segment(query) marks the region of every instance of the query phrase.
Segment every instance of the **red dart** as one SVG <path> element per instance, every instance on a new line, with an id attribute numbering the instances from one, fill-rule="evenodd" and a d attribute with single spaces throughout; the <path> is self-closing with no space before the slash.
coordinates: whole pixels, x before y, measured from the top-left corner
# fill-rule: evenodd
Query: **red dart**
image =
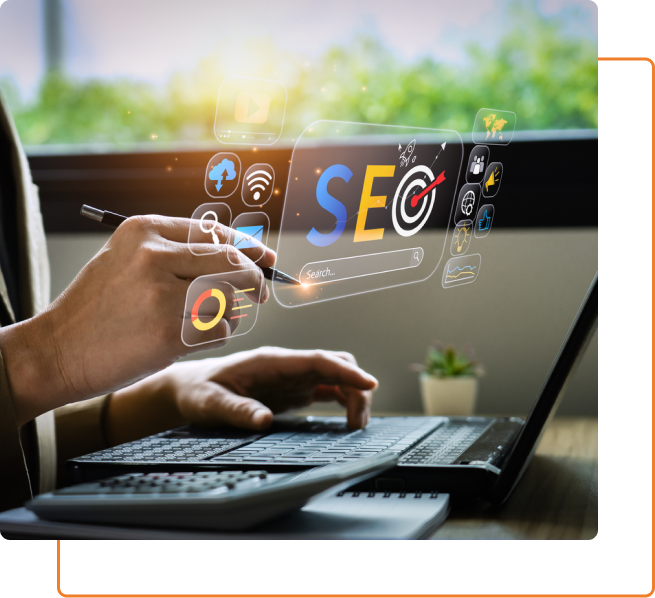
<path id="1" fill-rule="evenodd" d="M 412 208 L 415 208 L 421 198 L 425 196 L 428 192 L 441 183 L 446 179 L 445 175 L 445 171 L 442 172 L 428 187 L 423 190 L 420 194 L 413 196 L 410 203 Z"/>

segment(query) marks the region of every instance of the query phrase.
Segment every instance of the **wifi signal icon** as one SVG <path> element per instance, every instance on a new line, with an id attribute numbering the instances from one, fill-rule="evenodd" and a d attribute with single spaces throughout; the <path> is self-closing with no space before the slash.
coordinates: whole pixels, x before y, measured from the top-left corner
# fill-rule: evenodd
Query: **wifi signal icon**
<path id="1" fill-rule="evenodd" d="M 245 204 L 251 207 L 264 205 L 271 198 L 274 186 L 275 178 L 275 174 L 273 168 L 268 164 L 260 164 L 251 165 L 247 170 L 244 177 L 244 184 L 242 188 L 242 198 Z"/>

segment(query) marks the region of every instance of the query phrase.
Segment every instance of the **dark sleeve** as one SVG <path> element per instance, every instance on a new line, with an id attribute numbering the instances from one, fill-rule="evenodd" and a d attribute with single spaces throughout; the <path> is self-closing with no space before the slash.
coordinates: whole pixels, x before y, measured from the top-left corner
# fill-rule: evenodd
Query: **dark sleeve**
<path id="1" fill-rule="evenodd" d="M 0 484 L 0 511 L 22 506 L 32 495 L 25 456 L 22 447 L 13 404 L 3 358 L 0 353 L 0 474 L 2 478 Z"/>
<path id="2" fill-rule="evenodd" d="M 57 487 L 67 482 L 64 467 L 66 460 L 107 448 L 108 444 L 106 440 L 104 428 L 104 415 L 111 395 L 107 395 L 88 400 L 70 404 L 55 410 L 55 424 L 57 443 Z"/>

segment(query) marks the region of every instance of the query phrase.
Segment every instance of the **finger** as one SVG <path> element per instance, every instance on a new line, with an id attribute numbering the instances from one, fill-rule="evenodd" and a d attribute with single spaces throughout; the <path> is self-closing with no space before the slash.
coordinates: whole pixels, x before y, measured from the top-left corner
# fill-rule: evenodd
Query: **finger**
<path id="1" fill-rule="evenodd" d="M 255 238 L 241 234 L 237 241 L 237 232 L 234 228 L 227 227 L 219 223 L 215 223 L 213 230 L 220 245 L 233 246 L 253 261 L 258 263 L 262 267 L 270 267 L 274 265 L 276 260 L 276 255 L 274 251 Z M 187 245 L 192 253 L 199 256 L 208 255 L 217 252 L 217 247 L 209 238 L 205 239 L 208 235 L 199 236 L 195 235 L 188 240 L 193 239 L 194 242 L 189 242 Z M 248 243 L 240 242 L 244 240 L 245 238 Z"/>
<path id="2" fill-rule="evenodd" d="M 201 411 L 192 423 L 210 425 L 225 424 L 252 430 L 263 430 L 269 427 L 273 419 L 273 414 L 270 409 L 255 399 L 240 396 L 214 383 L 207 382 Z"/>
<path id="3" fill-rule="evenodd" d="M 204 334 L 210 334 L 211 338 L 198 343 L 196 338 L 192 344 L 185 344 L 185 348 L 181 355 L 185 355 L 196 352 L 219 348 L 226 344 L 234 333 L 236 326 L 223 317 L 219 322 L 210 332 Z M 185 321 L 183 325 L 183 332 L 182 339 L 184 343 L 184 327 L 186 327 L 188 319 L 190 316 L 187 312 L 185 315 Z"/>
<path id="4" fill-rule="evenodd" d="M 177 277 L 188 280 L 211 274 L 235 273 L 231 276 L 223 279 L 238 290 L 250 289 L 246 294 L 252 300 L 259 303 L 265 302 L 269 296 L 262 270 L 242 253 L 231 246 L 221 246 L 217 252 L 200 257 L 182 249 L 180 245 L 167 244 L 164 249 L 166 253 L 165 260 L 166 268 Z"/>
<path id="5" fill-rule="evenodd" d="M 333 352 L 320 350 L 314 351 L 296 351 L 272 350 L 268 347 L 260 350 L 262 364 L 285 377 L 289 376 L 298 377 L 315 376 L 318 384 L 326 384 L 352 387 L 363 390 L 371 390 L 377 387 L 378 383 L 375 378 L 354 364 L 339 357 Z"/>
<path id="6" fill-rule="evenodd" d="M 157 215 L 133 216 L 120 225 L 119 229 L 129 229 L 134 228 L 157 235 L 171 242 L 182 244 L 185 248 L 188 247 L 189 231 L 194 222 L 198 221 L 185 218 L 171 217 Z M 242 250 L 244 254 L 250 255 L 256 259 L 262 256 L 258 261 L 262 267 L 272 267 L 276 260 L 275 252 L 253 238 L 253 243 L 257 244 L 256 248 Z M 237 231 L 217 222 L 214 226 L 214 232 L 222 245 L 232 245 Z M 202 254 L 207 253 L 217 246 L 210 243 L 193 243 L 194 252 Z"/>
<path id="7" fill-rule="evenodd" d="M 347 403 L 346 398 L 339 386 L 322 384 L 316 387 L 312 395 L 312 401 L 321 402 L 337 401 L 338 402 L 345 407 Z"/>
<path id="8" fill-rule="evenodd" d="M 349 389 L 345 391 L 338 386 L 322 385 L 316 388 L 312 396 L 312 399 L 319 402 L 323 402 L 335 400 L 341 405 L 346 408 L 347 420 L 348 426 L 353 429 L 365 428 L 370 418 L 371 393 L 368 391 L 362 391 L 355 389 Z"/>
<path id="9" fill-rule="evenodd" d="M 350 353 L 345 351 L 334 351 L 333 354 L 334 354 L 340 358 L 345 360 L 356 365 L 357 365 L 357 363 L 356 359 L 353 354 Z"/>
<path id="10" fill-rule="evenodd" d="M 357 429 L 364 428 L 369 421 L 370 407 L 372 400 L 372 395 L 370 391 L 363 391 L 349 387 L 342 388 L 341 390 L 345 396 L 346 402 L 347 421 L 350 428 Z"/>

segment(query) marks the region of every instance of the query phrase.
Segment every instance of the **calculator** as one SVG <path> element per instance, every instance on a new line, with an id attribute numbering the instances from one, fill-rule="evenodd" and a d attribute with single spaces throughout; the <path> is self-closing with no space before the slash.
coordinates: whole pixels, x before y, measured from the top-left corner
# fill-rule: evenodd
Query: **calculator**
<path id="1" fill-rule="evenodd" d="M 231 531 L 248 529 L 301 508 L 313 496 L 330 489 L 337 492 L 397 465 L 397 454 L 386 452 L 352 462 L 334 464 L 295 473 L 270 473 L 264 470 L 247 471 L 229 470 L 190 472 L 129 473 L 90 483 L 80 484 L 35 497 L 24 506 L 42 519 L 57 521 L 138 526 L 144 527 L 213 529 Z"/>

